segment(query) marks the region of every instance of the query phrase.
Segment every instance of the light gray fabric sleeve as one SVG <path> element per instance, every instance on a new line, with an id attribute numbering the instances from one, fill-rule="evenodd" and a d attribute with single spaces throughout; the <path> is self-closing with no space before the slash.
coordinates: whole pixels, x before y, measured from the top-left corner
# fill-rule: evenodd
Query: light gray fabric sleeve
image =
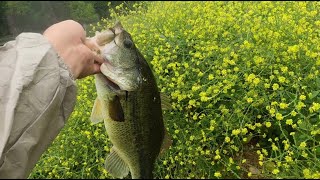
<path id="1" fill-rule="evenodd" d="M 58 134 L 73 110 L 75 105 L 77 88 L 75 81 L 70 74 L 69 70 L 44 36 L 36 33 L 22 33 L 13 41 L 7 42 L 4 46 L 0 47 L 0 178 L 27 178 L 44 151 L 48 148 L 54 139 Z"/>

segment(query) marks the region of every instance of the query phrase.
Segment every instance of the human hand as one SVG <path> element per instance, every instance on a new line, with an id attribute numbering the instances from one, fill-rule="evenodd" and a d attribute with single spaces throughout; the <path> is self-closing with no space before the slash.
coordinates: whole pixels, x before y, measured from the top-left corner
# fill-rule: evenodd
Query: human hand
<path id="1" fill-rule="evenodd" d="M 83 28 L 78 22 L 71 20 L 67 20 L 54 24 L 45 30 L 43 34 L 48 40 L 72 72 L 75 79 L 80 79 L 93 74 L 100 73 L 100 65 L 104 62 L 103 58 L 95 54 L 94 51 L 98 51 L 99 48 L 97 46 L 91 39 L 86 39 L 86 33 Z"/>

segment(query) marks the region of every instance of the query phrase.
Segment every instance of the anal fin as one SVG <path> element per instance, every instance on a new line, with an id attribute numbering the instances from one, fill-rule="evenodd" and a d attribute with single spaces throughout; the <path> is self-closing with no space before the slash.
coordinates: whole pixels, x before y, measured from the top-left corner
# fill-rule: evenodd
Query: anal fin
<path id="1" fill-rule="evenodd" d="M 105 163 L 105 168 L 110 174 L 116 178 L 122 178 L 126 177 L 129 173 L 129 168 L 127 165 L 121 158 L 115 150 L 113 146 L 110 153 L 107 157 Z"/>

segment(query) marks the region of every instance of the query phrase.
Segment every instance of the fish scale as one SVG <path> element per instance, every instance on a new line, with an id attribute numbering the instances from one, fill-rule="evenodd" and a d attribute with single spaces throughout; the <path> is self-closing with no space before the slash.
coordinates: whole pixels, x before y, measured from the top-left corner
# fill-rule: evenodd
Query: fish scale
<path id="1" fill-rule="evenodd" d="M 134 142 L 137 153 L 143 156 L 145 156 L 143 148 L 143 146 L 140 146 L 144 143 L 139 143 L 142 138 L 142 133 L 139 132 L 142 132 L 140 126 L 139 128 L 139 123 L 136 122 L 137 117 L 136 113 L 138 112 L 134 110 L 137 105 L 137 102 L 135 98 L 133 98 L 134 102 L 133 103 L 134 105 L 132 107 L 132 115 L 133 119 L 132 123 L 132 127 L 136 133 L 134 133 L 135 139 L 134 137 Z M 139 160 L 139 164 L 143 164 L 143 158 L 142 160 L 141 156 L 138 156 Z M 143 173 L 143 168 L 138 170 L 140 171 L 139 174 L 141 175 L 146 173 L 144 171 Z"/>

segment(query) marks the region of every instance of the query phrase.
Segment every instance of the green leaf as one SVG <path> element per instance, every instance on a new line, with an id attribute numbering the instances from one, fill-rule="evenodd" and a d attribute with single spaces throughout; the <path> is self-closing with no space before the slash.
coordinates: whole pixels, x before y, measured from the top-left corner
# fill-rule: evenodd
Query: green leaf
<path id="1" fill-rule="evenodd" d="M 309 137 L 307 135 L 300 132 L 296 132 L 295 135 L 296 145 L 298 145 L 299 146 L 301 142 L 303 142 L 307 140 L 308 140 Z"/>
<path id="2" fill-rule="evenodd" d="M 316 156 L 320 156 L 320 147 L 317 147 L 315 151 Z"/>
<path id="3" fill-rule="evenodd" d="M 316 91 L 313 91 L 310 97 L 310 99 L 312 99 L 317 96 L 320 92 L 320 90 Z"/>

